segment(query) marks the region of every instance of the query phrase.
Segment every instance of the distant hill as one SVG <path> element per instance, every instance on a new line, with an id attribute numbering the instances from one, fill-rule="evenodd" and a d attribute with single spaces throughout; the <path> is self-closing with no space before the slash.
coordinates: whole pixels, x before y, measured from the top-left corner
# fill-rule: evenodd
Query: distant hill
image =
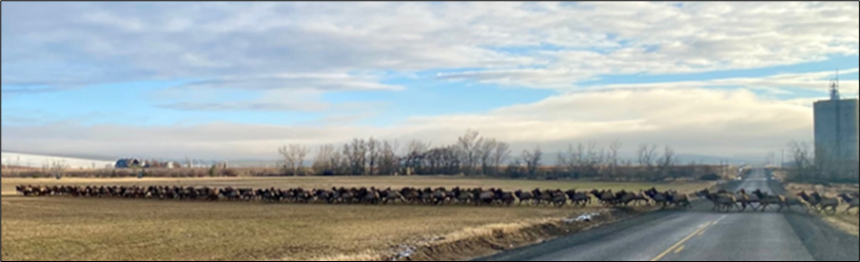
<path id="1" fill-rule="evenodd" d="M 46 165 L 50 165 L 55 162 L 61 162 L 71 169 L 80 169 L 113 167 L 115 163 L 115 160 L 93 159 L 74 157 L 51 155 L 30 154 L 13 152 L 9 152 L 3 151 L 0 155 L 0 162 L 5 166 L 12 166 L 30 168 L 40 168 Z"/>

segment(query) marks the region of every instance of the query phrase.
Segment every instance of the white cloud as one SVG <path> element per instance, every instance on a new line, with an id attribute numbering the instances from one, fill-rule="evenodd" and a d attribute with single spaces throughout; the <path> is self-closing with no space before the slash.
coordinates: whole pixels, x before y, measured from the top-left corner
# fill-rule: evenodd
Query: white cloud
<path id="1" fill-rule="evenodd" d="M 187 154 L 203 157 L 268 157 L 280 143 L 315 144 L 344 141 L 353 137 L 412 138 L 448 143 L 470 126 L 526 149 L 539 142 L 548 150 L 564 146 L 558 142 L 623 139 L 628 146 L 646 142 L 672 145 L 687 153 L 758 153 L 783 146 L 786 141 L 811 137 L 811 114 L 805 100 L 775 101 L 751 93 L 755 88 L 785 93 L 786 87 L 826 90 L 826 74 L 789 74 L 760 78 L 736 78 L 689 82 L 614 85 L 582 90 L 580 82 L 607 75 L 687 73 L 786 65 L 823 60 L 832 55 L 858 55 L 858 3 L 684 3 L 679 6 L 668 3 L 263 3 L 4 3 L 2 11 L 2 92 L 21 94 L 120 81 L 195 79 L 199 81 L 168 92 L 182 93 L 191 90 L 254 90 L 260 99 L 217 103 L 197 96 L 163 100 L 163 106 L 186 110 L 234 110 L 319 111 L 338 107 L 320 102 L 321 93 L 337 90 L 394 91 L 409 87 L 385 84 L 383 75 L 406 76 L 425 70 L 445 70 L 437 79 L 491 83 L 511 86 L 578 91 L 556 95 L 536 103 L 503 107 L 481 115 L 416 116 L 389 128 L 349 125 L 313 126 L 279 126 L 218 123 L 190 126 L 159 126 L 151 127 L 108 125 L 85 126 L 67 122 L 32 125 L 2 125 L 3 148 L 39 151 L 182 157 Z M 701 88 L 726 85 L 744 87 L 733 91 L 705 90 Z M 857 90 L 857 80 L 841 82 L 845 90 Z"/>
<path id="2" fill-rule="evenodd" d="M 467 128 L 479 129 L 482 134 L 512 143 L 516 152 L 539 144 L 548 152 L 565 148 L 566 143 L 594 141 L 605 143 L 615 139 L 621 140 L 630 149 L 641 143 L 653 143 L 673 146 L 681 153 L 728 155 L 737 154 L 755 155 L 780 149 L 790 140 L 803 140 L 811 135 L 811 108 L 796 101 L 781 101 L 764 99 L 747 90 L 724 91 L 689 88 L 687 89 L 640 89 L 600 91 L 559 95 L 534 103 L 499 108 L 486 114 L 414 117 L 404 122 L 386 127 L 372 127 L 347 124 L 324 126 L 283 126 L 225 123 L 185 126 L 160 126 L 152 127 L 109 125 L 83 126 L 72 123 L 53 123 L 36 126 L 2 126 L 3 148 L 20 150 L 125 155 L 139 155 L 149 157 L 181 157 L 188 155 L 203 158 L 272 158 L 278 145 L 290 143 L 299 143 L 314 146 L 326 143 L 341 143 L 355 137 L 407 140 L 415 138 L 440 144 L 451 143 Z"/>
<path id="3" fill-rule="evenodd" d="M 586 88 L 591 90 L 602 89 L 620 89 L 635 88 L 642 89 L 646 88 L 705 87 L 743 87 L 751 89 L 758 89 L 780 94 L 790 93 L 793 90 L 803 89 L 816 91 L 820 91 L 823 97 L 827 97 L 829 93 L 829 87 L 837 72 L 826 71 L 821 72 L 780 74 L 764 77 L 726 78 L 698 81 L 666 82 L 654 83 L 626 84 L 620 84 L 604 85 Z M 851 97 L 856 97 L 859 85 L 857 80 L 839 80 L 840 91 Z M 859 68 L 856 68 L 840 71 L 844 74 L 857 73 Z"/>
<path id="4" fill-rule="evenodd" d="M 858 51 L 858 8 L 856 3 L 685 3 L 680 6 L 668 3 L 445 3 L 98 3 L 47 5 L 36 3 L 14 3 L 3 9 L 3 84 L 31 83 L 66 84 L 104 82 L 117 78 L 126 80 L 183 78 L 217 80 L 255 75 L 302 74 L 344 74 L 354 71 L 391 71 L 407 73 L 418 70 L 476 68 L 475 72 L 446 76 L 450 79 L 469 79 L 508 85 L 547 88 L 573 85 L 578 81 L 605 74 L 632 73 L 660 74 L 761 67 L 824 60 L 829 54 L 856 55 Z M 60 73 L 80 70 L 79 65 L 99 66 L 99 71 L 70 75 Z M 539 46 L 554 46 L 562 50 L 535 52 Z M 520 48 L 525 52 L 502 52 L 497 48 Z M 58 61 L 77 61 L 74 65 Z M 50 63 L 53 70 L 43 70 Z"/>

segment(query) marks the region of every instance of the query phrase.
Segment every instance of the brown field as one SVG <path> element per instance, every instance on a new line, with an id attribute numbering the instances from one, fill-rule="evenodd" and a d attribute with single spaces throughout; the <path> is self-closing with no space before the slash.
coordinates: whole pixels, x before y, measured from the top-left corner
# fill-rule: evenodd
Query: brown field
<path id="1" fill-rule="evenodd" d="M 14 186 L 18 184 L 123 184 L 127 185 L 172 184 L 204 186 L 287 187 L 376 186 L 380 187 L 425 186 L 500 187 L 507 189 L 527 188 L 638 189 L 653 186 L 644 184 L 459 179 L 414 177 L 333 178 L 304 177 L 300 178 L 243 178 L 175 179 L 66 179 L 60 180 L 2 179 L 2 260 L 237 260 L 380 259 L 392 254 L 399 245 L 425 243 L 429 239 L 442 237 L 448 241 L 477 234 L 491 228 L 515 228 L 558 220 L 590 212 L 606 212 L 596 207 L 584 208 L 500 207 L 319 205 L 246 203 L 236 202 L 191 202 L 144 200 L 76 199 L 62 197 L 28 198 L 15 196 Z M 670 188 L 685 192 L 701 189 L 711 184 L 654 184 L 661 190 Z M 486 234 L 495 234 L 495 229 Z"/>
<path id="2" fill-rule="evenodd" d="M 819 214 L 828 222 L 834 226 L 856 236 L 856 235 L 860 234 L 860 216 L 854 208 L 849 214 L 845 214 L 841 211 L 848 207 L 845 205 L 841 205 L 836 214 L 832 215 L 828 213 L 823 213 Z M 788 183 L 785 188 L 794 194 L 795 194 L 801 191 L 812 192 L 818 192 L 826 196 L 826 197 L 835 198 L 841 193 L 846 192 L 858 192 L 858 185 L 834 185 L 826 187 L 819 185 L 814 186 L 807 184 Z"/>

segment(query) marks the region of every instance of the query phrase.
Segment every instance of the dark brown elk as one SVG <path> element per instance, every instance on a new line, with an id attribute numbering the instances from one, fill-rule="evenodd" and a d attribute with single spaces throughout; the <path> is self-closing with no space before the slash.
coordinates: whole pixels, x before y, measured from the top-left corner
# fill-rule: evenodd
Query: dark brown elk
<path id="1" fill-rule="evenodd" d="M 473 193 L 469 191 L 471 190 L 462 190 L 459 188 L 455 188 L 455 192 L 457 200 L 460 204 L 467 204 L 474 199 Z"/>
<path id="2" fill-rule="evenodd" d="M 585 192 L 576 192 L 576 190 L 575 189 L 571 189 L 566 192 L 567 195 L 570 200 L 572 205 L 579 205 L 584 207 L 586 205 L 591 203 L 591 197 Z"/>
<path id="3" fill-rule="evenodd" d="M 559 208 L 563 207 L 567 202 L 568 199 L 566 194 L 558 188 L 557 190 L 551 193 L 553 205 Z"/>
<path id="4" fill-rule="evenodd" d="M 732 208 L 736 208 L 741 209 L 738 205 L 737 200 L 733 195 L 726 193 L 712 193 L 707 189 L 697 192 L 696 195 L 701 198 L 704 198 L 712 202 L 714 206 L 712 210 L 721 210 L 725 209 L 726 212 L 730 211 Z"/>
<path id="5" fill-rule="evenodd" d="M 780 205 L 781 201 L 779 197 L 779 196 L 772 195 L 765 193 L 759 189 L 758 189 L 752 193 L 759 199 L 759 202 L 761 206 L 762 212 L 766 211 L 766 209 L 772 205 Z"/>
<path id="6" fill-rule="evenodd" d="M 596 197 L 601 204 L 607 206 L 615 204 L 615 196 L 612 192 L 611 190 L 607 191 L 599 191 L 595 189 L 591 191 L 591 194 Z"/>
<path id="7" fill-rule="evenodd" d="M 792 210 L 792 206 L 796 206 L 803 207 L 803 202 L 802 202 L 798 199 L 793 197 L 789 197 L 781 195 L 777 197 L 780 199 L 780 208 L 777 210 L 778 214 L 782 210 L 787 207 L 790 211 Z"/>
<path id="8" fill-rule="evenodd" d="M 831 213 L 835 213 L 839 203 L 838 199 L 832 198 L 828 198 L 821 195 L 817 192 L 813 192 L 811 196 L 814 199 L 818 202 L 818 206 L 820 207 L 820 212 L 824 212 L 825 211 L 829 208 L 831 209 Z"/>
<path id="9" fill-rule="evenodd" d="M 433 191 L 432 198 L 434 205 L 439 205 L 443 204 L 448 201 L 448 193 L 444 186 Z"/>
<path id="10" fill-rule="evenodd" d="M 543 192 L 538 189 L 536 189 L 532 191 L 533 196 L 535 200 L 535 204 L 538 205 L 542 204 L 547 205 L 551 204 L 552 202 L 552 193 L 548 190 Z"/>
<path id="11" fill-rule="evenodd" d="M 860 204 L 860 198 L 845 193 L 841 194 L 840 195 L 840 196 L 844 202 L 844 203 L 849 205 L 849 206 L 843 213 L 843 214 L 848 213 L 853 209 L 858 208 L 858 204 Z M 858 210 L 858 214 L 860 214 L 860 210 Z"/>
<path id="12" fill-rule="evenodd" d="M 500 189 L 498 189 L 494 192 L 495 194 L 495 199 L 502 205 L 504 205 L 511 206 L 515 200 L 514 195 L 510 192 L 505 192 Z"/>
<path id="13" fill-rule="evenodd" d="M 413 204 L 414 204 L 420 201 L 420 199 L 421 195 L 419 191 L 413 188 L 403 188 L 401 191 L 401 195 L 408 201 Z"/>
<path id="14" fill-rule="evenodd" d="M 528 203 L 533 200 L 533 194 L 529 192 L 523 192 L 522 190 L 518 190 L 514 193 L 519 202 L 518 206 L 519 205 L 522 205 L 523 201 L 524 202 Z"/>
<path id="15" fill-rule="evenodd" d="M 496 189 L 492 188 L 490 190 L 481 192 L 479 195 L 480 201 L 476 204 L 479 204 L 492 205 L 495 200 L 496 196 L 495 190 Z"/>
<path id="16" fill-rule="evenodd" d="M 753 211 L 757 211 L 758 208 L 762 206 L 761 202 L 758 196 L 756 195 L 751 195 L 747 193 L 745 189 L 742 189 L 737 192 L 740 196 L 741 197 L 737 200 L 741 203 L 742 207 L 742 212 L 746 210 L 747 206 L 752 207 Z M 753 204 L 757 204 L 759 206 L 758 207 L 754 207 Z"/>
<path id="17" fill-rule="evenodd" d="M 398 201 L 401 203 L 405 203 L 406 199 L 403 197 L 401 193 L 397 191 L 391 190 L 391 188 L 386 189 L 381 192 L 380 191 L 380 196 L 383 200 L 383 204 L 388 204 L 389 202 L 394 203 Z"/>

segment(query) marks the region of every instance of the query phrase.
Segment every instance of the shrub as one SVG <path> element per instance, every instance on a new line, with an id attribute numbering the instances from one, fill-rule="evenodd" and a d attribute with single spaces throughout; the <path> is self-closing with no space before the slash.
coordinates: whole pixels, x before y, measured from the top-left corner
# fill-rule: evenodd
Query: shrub
<path id="1" fill-rule="evenodd" d="M 710 174 L 701 176 L 699 180 L 704 181 L 717 181 L 721 180 L 721 177 L 719 175 L 712 173 Z"/>

